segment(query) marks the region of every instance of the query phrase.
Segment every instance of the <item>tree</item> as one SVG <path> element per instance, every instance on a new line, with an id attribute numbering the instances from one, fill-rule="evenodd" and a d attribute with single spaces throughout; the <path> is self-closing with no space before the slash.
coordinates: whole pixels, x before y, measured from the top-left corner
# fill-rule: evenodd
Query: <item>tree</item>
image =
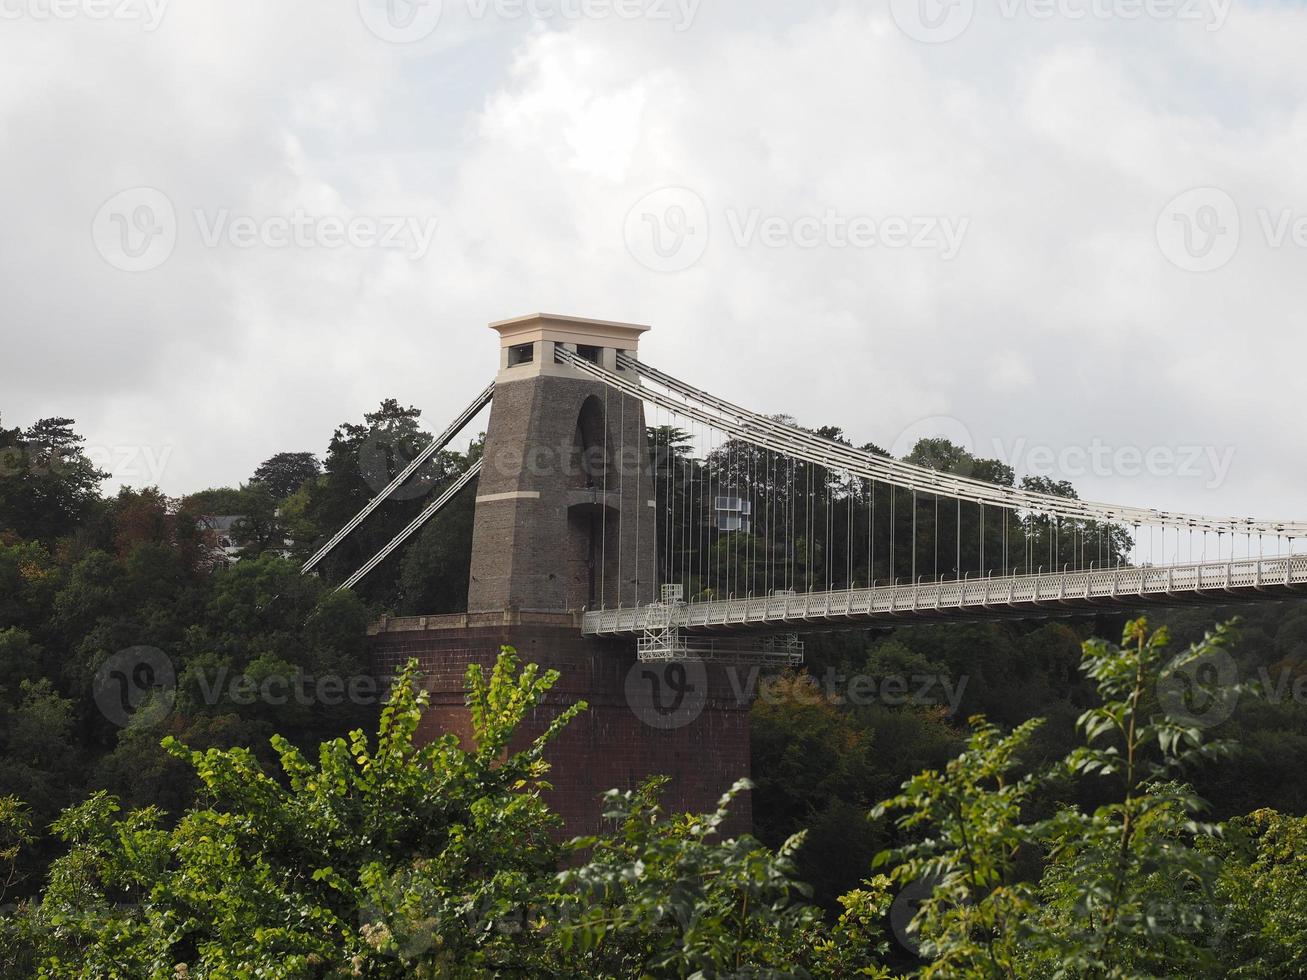
<path id="1" fill-rule="evenodd" d="M 411 540 L 400 560 L 400 587 L 402 595 L 398 612 L 403 615 L 461 612 L 467 608 L 473 526 L 475 513 L 474 494 L 469 492 L 453 500 Z"/>
<path id="2" fill-rule="evenodd" d="M 1021 519 L 1021 532 L 1024 548 L 1026 539 L 1034 564 L 1041 564 L 1050 569 L 1059 569 L 1068 564 L 1078 568 L 1094 564 L 1100 567 L 1109 567 L 1127 559 L 1134 545 L 1128 529 L 1096 522 L 1028 514 Z M 1022 478 L 1021 489 L 1050 496 L 1076 500 L 1079 496 L 1069 481 L 1029 475 Z"/>
<path id="3" fill-rule="evenodd" d="M 420 411 L 388 397 L 375 412 L 365 414 L 363 424 L 345 422 L 335 430 L 328 449 L 322 478 L 309 484 L 311 496 L 306 506 L 297 507 L 295 528 L 319 534 L 319 539 L 311 542 L 296 541 L 293 547 L 305 552 L 324 542 L 320 539 L 344 525 L 395 478 L 432 439 L 419 425 Z M 338 582 L 368 560 L 421 511 L 434 491 L 464 469 L 473 457 L 445 451 L 431 457 L 319 566 L 322 577 Z M 357 589 L 368 598 L 391 607 L 400 599 L 399 560 L 384 562 Z"/>
<path id="4" fill-rule="evenodd" d="M 28 806 L 17 796 L 0 797 L 0 903 L 4 902 L 16 886 L 20 885 L 26 875 L 22 867 L 24 852 L 31 846 L 35 839 L 31 831 L 32 818 Z M 33 972 L 34 937 L 25 930 L 25 917 L 10 914 L 8 907 L 0 906 L 0 975 L 15 977 L 29 975 Z"/>
<path id="5" fill-rule="evenodd" d="M 1216 921 L 1220 937 L 1220 975 L 1233 978 L 1252 978 L 1301 976 L 1307 967 L 1307 818 L 1261 809 L 1227 823 L 1223 839 L 1210 842 L 1210 851 L 1223 862 L 1216 888 L 1216 904 L 1223 914 Z"/>
<path id="6" fill-rule="evenodd" d="M 1085 644 L 1084 671 L 1097 685 L 1103 704 L 1085 711 L 1078 722 L 1086 742 L 1064 760 L 1068 773 L 1109 779 L 1121 788 L 1122 797 L 1086 813 L 1067 806 L 1047 823 L 1050 865 L 1041 887 L 1045 910 L 1035 945 L 1049 948 L 1048 960 L 1062 976 L 1106 976 L 1140 972 L 1193 975 L 1211 965 L 1210 935 L 1216 918 L 1212 892 L 1218 865 L 1201 844 L 1217 836 L 1218 829 L 1195 819 L 1206 803 L 1174 778 L 1197 762 L 1230 753 L 1230 743 L 1207 740 L 1182 701 L 1167 695 L 1219 655 L 1232 638 L 1231 626 L 1224 624 L 1179 655 L 1171 656 L 1166 628 L 1151 632 L 1142 618 L 1126 625 L 1121 647 L 1094 639 Z M 1230 697 L 1238 692 L 1228 687 L 1213 691 L 1210 681 L 1196 692 L 1201 699 Z"/>
<path id="7" fill-rule="evenodd" d="M 0 428 L 0 530 L 8 529 L 26 538 L 49 543 L 72 532 L 88 517 L 97 500 L 100 483 L 110 475 L 97 469 L 83 452 L 84 439 L 74 431 L 74 420 L 66 418 L 46 418 L 38 421 L 25 430 Z"/>
<path id="8" fill-rule="evenodd" d="M 1040 720 L 1031 719 L 1007 735 L 978 717 L 966 752 L 940 772 L 927 770 L 905 783 L 901 793 L 872 811 L 877 818 L 898 810 L 900 830 L 924 832 L 924 839 L 878 855 L 878 864 L 895 863 L 891 876 L 900 883 L 925 882 L 932 890 L 913 920 L 927 962 L 922 977 L 1051 977 L 1202 976 L 1213 967 L 1214 886 L 1217 868 L 1210 852 L 1218 830 L 1194 819 L 1203 804 L 1189 788 L 1171 778 L 1186 767 L 1229 751 L 1228 745 L 1206 741 L 1181 702 L 1154 693 L 1174 690 L 1179 678 L 1194 677 L 1196 666 L 1218 655 L 1231 636 L 1223 626 L 1177 656 L 1167 653 L 1167 631 L 1150 632 L 1143 619 L 1127 624 L 1122 647 L 1096 640 L 1085 643 L 1082 670 L 1096 683 L 1101 701 L 1078 719 L 1085 743 L 1048 771 L 1021 773 L 1023 755 Z M 1027 821 L 1026 809 L 1041 784 L 1090 776 L 1108 780 L 1121 796 L 1087 812 L 1066 804 L 1045 820 Z M 1041 872 L 1022 858 L 1043 851 L 1046 865 Z M 1229 696 L 1206 685 L 1200 698 Z"/>
<path id="9" fill-rule="evenodd" d="M 940 771 L 926 770 L 905 783 L 900 795 L 873 808 L 875 819 L 895 810 L 904 811 L 896 823 L 901 830 L 921 829 L 929 834 L 924 841 L 878 855 L 877 864 L 898 860 L 891 877 L 902 886 L 924 884 L 931 890 L 913 921 L 920 934 L 922 955 L 931 961 L 921 972 L 924 977 L 1016 977 L 1021 922 L 1035 912 L 1033 884 L 1012 879 L 1019 850 L 1037 835 L 1020 821 L 1022 808 L 1037 785 L 1033 776 L 1010 778 L 1020 752 L 1039 723 L 1033 719 L 1006 736 L 979 716 L 971 719 L 973 731 L 965 751 Z"/>
<path id="10" fill-rule="evenodd" d="M 427 695 L 419 690 L 413 662 L 399 676 L 373 745 L 361 730 L 322 744 L 313 763 L 282 737 L 273 738 L 282 772 L 274 779 L 246 749 L 192 751 L 173 739 L 165 740 L 168 751 L 192 767 L 208 793 L 209 805 L 189 811 L 172 831 L 162 828 L 159 811 L 149 808 L 118 817 L 118 802 L 102 793 L 65 813 L 56 826 L 71 851 L 52 865 L 49 885 L 36 915 L 42 931 L 43 975 L 54 977 L 266 976 L 468 976 L 524 967 L 518 942 L 497 927 L 501 919 L 532 901 L 533 889 L 549 879 L 558 851 L 549 834 L 558 823 L 541 799 L 544 747 L 584 705 L 566 708 L 540 737 L 515 752 L 508 749 L 515 730 L 557 679 L 506 654 L 487 677 L 474 665 L 467 674 L 475 744 L 465 750 L 451 734 L 418 749 L 413 740 Z"/>
<path id="11" fill-rule="evenodd" d="M 719 834 L 738 783 L 709 814 L 668 815 L 657 804 L 658 781 L 605 798 L 617 833 L 556 844 L 557 818 L 544 803 L 545 748 L 585 705 L 565 707 L 531 742 L 518 739 L 519 727 L 541 704 L 559 675 L 521 666 L 507 648 L 488 675 L 475 665 L 466 672 L 472 736 L 466 746 L 450 733 L 420 748 L 413 742 L 427 698 L 412 662 L 397 680 L 373 742 L 360 731 L 321 743 L 314 762 L 281 737 L 273 737 L 280 772 L 272 776 L 247 749 L 195 751 L 168 737 L 164 746 L 202 781 L 206 799 L 169 828 L 155 806 L 123 813 L 117 800 L 103 791 L 65 812 L 54 825 L 69 851 L 52 863 L 41 902 L 23 907 L 2 951 L 9 962 L 35 962 L 42 977 L 429 977 L 563 975 L 729 977 L 885 976 L 872 962 L 885 942 L 874 921 L 884 897 L 850 897 L 839 926 L 824 936 L 816 910 L 795 900 L 805 889 L 792 877 L 797 835 L 774 853 L 747 836 L 722 840 Z"/>
<path id="12" fill-rule="evenodd" d="M 318 477 L 322 472 L 322 467 L 315 455 L 308 452 L 282 452 L 274 455 L 259 465 L 252 477 L 252 482 L 260 484 L 275 501 L 281 501 L 295 493 L 303 484 Z"/>
<path id="13" fill-rule="evenodd" d="M 859 723 L 859 719 L 821 694 L 815 679 L 805 674 L 785 674 L 760 682 L 763 694 L 753 704 L 750 714 L 752 754 L 757 786 L 754 795 L 756 830 L 764 841 L 781 843 L 804 827 L 808 831 L 797 858 L 809 881 L 823 886 L 817 900 L 830 906 L 846 887 L 856 884 L 877 848 L 865 822 L 865 811 L 877 798 L 873 789 L 882 774 L 874 763 L 875 733 Z M 837 851 L 838 869 L 827 862 L 828 848 Z M 832 893 L 827 886 L 832 881 L 841 887 Z M 840 819 L 847 812 L 850 822 Z"/>
<path id="14" fill-rule="evenodd" d="M 751 787 L 743 780 L 723 796 L 715 813 L 667 820 L 657 802 L 658 779 L 633 791 L 607 793 L 605 817 L 621 828 L 617 834 L 575 842 L 592 850 L 592 856 L 582 867 L 561 873 L 551 924 L 558 928 L 561 945 L 578 973 L 596 976 L 652 976 L 703 977 L 796 975 L 818 921 L 815 909 L 792 900 L 809 890 L 794 878 L 793 854 L 802 843 L 802 834 L 791 837 L 774 854 L 747 836 L 721 842 L 715 839 L 736 794 Z"/>
<path id="15" fill-rule="evenodd" d="M 11 796 L 23 800 L 23 812 L 28 815 L 30 825 L 42 829 L 76 798 L 77 779 L 81 772 L 82 754 L 73 737 L 73 702 L 59 695 L 47 677 L 36 681 L 24 680 L 14 686 L 11 703 L 0 704 L 0 797 Z M 4 887 L 18 885 L 18 876 Z M 20 878 L 33 869 L 26 865 Z M 4 875 L 0 857 L 0 879 Z M 38 856 L 30 853 L 25 858 Z"/>
<path id="16" fill-rule="evenodd" d="M 16 796 L 0 797 L 0 904 L 4 901 L 6 895 L 21 878 L 19 861 L 22 850 L 32 843 L 30 811 L 26 804 Z"/>
<path id="17" fill-rule="evenodd" d="M 230 515 L 239 514 L 243 504 L 241 495 L 243 491 L 239 488 L 223 487 L 221 488 L 211 488 L 191 494 L 184 498 L 185 505 L 191 510 L 202 515 Z"/>
<path id="18" fill-rule="evenodd" d="M 241 559 L 257 557 L 269 552 L 280 553 L 286 548 L 287 531 L 279 517 L 276 499 L 264 484 L 253 482 L 241 488 L 239 517 L 232 527 L 233 540 L 241 546 Z"/>

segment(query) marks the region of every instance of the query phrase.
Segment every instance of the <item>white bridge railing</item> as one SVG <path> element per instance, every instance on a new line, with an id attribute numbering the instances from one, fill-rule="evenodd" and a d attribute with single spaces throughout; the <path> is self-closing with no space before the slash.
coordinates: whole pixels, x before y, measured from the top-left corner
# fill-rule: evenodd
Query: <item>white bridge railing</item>
<path id="1" fill-rule="evenodd" d="M 974 610 L 980 619 L 987 613 L 1030 612 L 1032 607 L 1129 605 L 1132 598 L 1152 604 L 1174 599 L 1177 603 L 1203 597 L 1215 602 L 1252 598 L 1273 598 L 1307 590 L 1307 555 L 1283 555 L 1226 562 L 1139 567 L 1134 566 L 944 581 L 928 581 L 871 588 L 685 603 L 671 609 L 671 627 L 712 629 L 773 625 L 818 624 L 825 620 L 928 619 L 938 613 Z M 590 611 L 583 615 L 582 632 L 588 635 L 635 633 L 644 630 L 648 613 L 667 619 L 669 610 L 664 606 L 656 614 L 647 606 Z"/>

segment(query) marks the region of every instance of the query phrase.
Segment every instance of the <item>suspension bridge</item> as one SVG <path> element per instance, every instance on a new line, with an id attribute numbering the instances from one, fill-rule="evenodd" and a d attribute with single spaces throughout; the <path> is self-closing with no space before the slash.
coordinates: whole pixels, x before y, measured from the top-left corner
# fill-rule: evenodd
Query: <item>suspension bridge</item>
<path id="1" fill-rule="evenodd" d="M 389 499 L 413 499 L 412 489 L 434 482 L 428 503 L 393 539 L 338 583 L 353 589 L 462 494 L 476 492 L 466 613 L 385 619 L 371 628 L 373 664 L 384 675 L 416 655 L 432 689 L 432 706 L 424 720 L 435 731 L 467 731 L 463 675 L 469 663 L 489 665 L 504 644 L 561 673 L 560 702 L 584 697 L 591 707 L 553 750 L 566 761 L 555 801 L 575 833 L 596 829 L 595 793 L 659 772 L 674 776 L 673 805 L 702 810 L 749 767 L 748 702 L 740 699 L 735 666 L 801 663 L 805 632 L 947 621 L 1042 618 L 1161 605 L 1275 600 L 1307 595 L 1307 556 L 1294 550 L 1307 533 L 1307 522 L 1198 514 L 1078 499 L 1066 484 L 1015 480 L 1011 472 L 935 441 L 898 460 L 871 445 L 853 446 L 834 429 L 805 430 L 788 417 L 750 411 L 648 364 L 638 354 L 644 325 L 537 314 L 490 324 L 499 335 L 499 370 L 462 412 L 302 566 L 309 575 Z M 428 465 L 455 440 L 479 431 L 485 439 L 463 471 L 432 482 Z"/>
<path id="2" fill-rule="evenodd" d="M 582 635 L 637 637 L 641 658 L 795 659 L 795 632 L 951 620 L 1042 617 L 1134 607 L 1286 598 L 1307 592 L 1307 556 L 1295 554 L 1294 543 L 1307 535 L 1307 522 L 1196 514 L 1083 500 L 1036 486 L 1014 486 L 902 460 L 733 404 L 639 360 L 636 346 L 645 326 L 536 314 L 491 325 L 501 334 L 501 372 L 457 418 L 304 565 L 306 573 L 490 407 L 484 455 L 447 485 L 424 511 L 339 587 L 352 588 L 470 485 L 479 484 L 469 611 L 507 608 L 574 613 Z M 753 632 L 766 642 L 740 642 Z"/>

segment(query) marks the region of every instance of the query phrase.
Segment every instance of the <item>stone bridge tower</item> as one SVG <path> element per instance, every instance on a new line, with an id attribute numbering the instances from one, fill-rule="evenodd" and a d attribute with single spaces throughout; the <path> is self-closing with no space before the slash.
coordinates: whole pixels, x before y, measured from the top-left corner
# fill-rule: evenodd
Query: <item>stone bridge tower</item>
<path id="1" fill-rule="evenodd" d="M 632 639 L 583 637 L 579 628 L 584 607 L 648 602 L 656 595 L 656 512 L 641 403 L 554 359 L 558 344 L 615 372 L 618 351 L 635 352 L 644 326 L 539 314 L 492 324 L 500 336 L 499 365 L 476 500 L 467 613 L 383 619 L 371 629 L 370 647 L 374 671 L 392 675 L 411 657 L 419 658 L 431 699 L 419 735 L 427 739 L 444 732 L 471 734 L 463 681 L 469 663 L 491 666 L 503 645 L 515 647 L 522 660 L 560 671 L 560 681 L 522 734 L 528 738 L 544 730 L 562 707 L 584 698 L 590 707 L 568 726 L 546 754 L 552 765 L 550 803 L 564 819 L 564 836 L 593 834 L 601 830 L 601 794 L 608 789 L 630 789 L 652 774 L 671 776 L 662 800 L 669 811 L 708 811 L 732 782 L 749 773 L 748 699 L 741 691 L 747 673 L 731 679 L 719 665 L 639 663 Z M 733 807 L 731 833 L 747 829 L 752 821 L 747 793 Z"/>
<path id="2" fill-rule="evenodd" d="M 653 492 L 642 403 L 554 359 L 554 349 L 560 346 L 615 373 L 619 351 L 635 355 L 644 326 L 537 314 L 491 324 L 500 336 L 500 362 L 477 495 L 468 607 L 470 613 L 509 609 L 557 612 L 649 602 L 655 594 Z"/>

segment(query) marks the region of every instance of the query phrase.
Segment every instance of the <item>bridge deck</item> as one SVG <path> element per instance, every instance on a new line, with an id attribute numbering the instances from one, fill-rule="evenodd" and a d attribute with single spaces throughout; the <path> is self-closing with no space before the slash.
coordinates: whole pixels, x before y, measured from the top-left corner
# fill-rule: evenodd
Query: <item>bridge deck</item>
<path id="1" fill-rule="evenodd" d="M 659 620 L 684 629 L 711 632 L 852 628 L 905 623 L 1071 615 L 1150 605 L 1212 604 L 1307 597 L 1307 555 L 1280 556 L 1227 562 L 1100 569 L 886 586 L 873 588 L 688 603 L 660 610 Z M 645 628 L 651 606 L 589 611 L 582 616 L 582 632 L 587 635 L 637 634 Z"/>

